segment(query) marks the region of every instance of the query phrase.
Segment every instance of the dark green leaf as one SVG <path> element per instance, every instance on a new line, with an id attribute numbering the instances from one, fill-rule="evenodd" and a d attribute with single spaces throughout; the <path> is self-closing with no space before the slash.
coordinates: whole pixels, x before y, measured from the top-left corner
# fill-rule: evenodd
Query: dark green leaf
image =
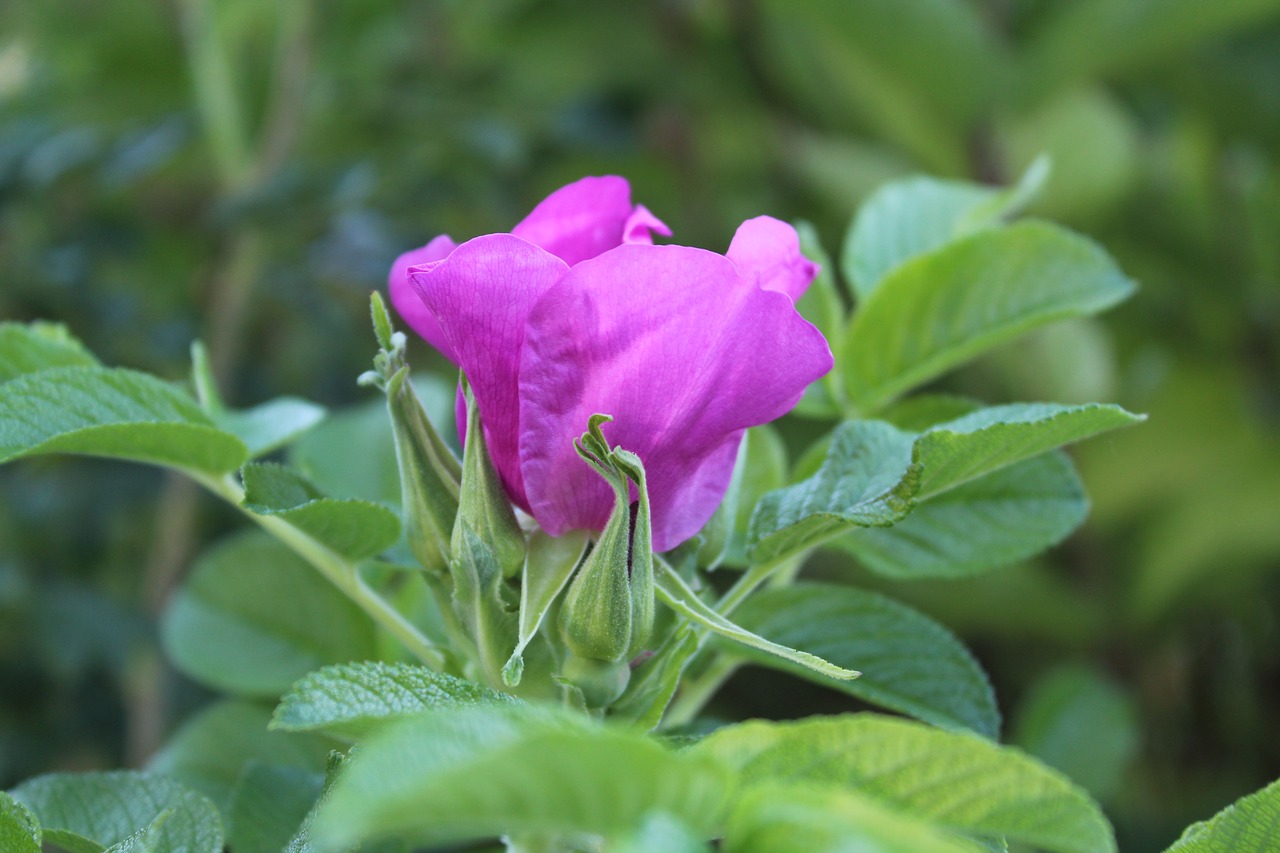
<path id="1" fill-rule="evenodd" d="M 223 840 L 221 822 L 214 804 L 203 796 L 188 790 L 175 781 L 161 776 L 125 771 L 77 774 L 52 774 L 31 779 L 13 791 L 14 797 L 29 806 L 44 828 L 44 839 L 75 853 L 100 849 L 123 841 L 149 825 L 166 809 L 174 811 L 157 830 L 159 838 L 152 846 L 167 853 L 221 853 Z"/>
<path id="2" fill-rule="evenodd" d="M 858 530 L 832 542 L 831 546 L 856 556 L 862 564 L 879 573 L 893 578 L 956 577 L 979 573 L 1028 558 L 1058 543 L 1084 521 L 1089 504 L 1070 460 L 1060 453 L 1048 453 L 989 474 L 917 504 L 912 514 L 891 528 Z"/>
<path id="3" fill-rule="evenodd" d="M 862 673 L 857 680 L 835 682 L 814 677 L 808 670 L 750 649 L 723 645 L 724 651 L 747 658 L 759 664 L 780 668 L 856 697 L 945 728 L 969 729 L 992 739 L 999 735 L 1000 713 L 988 677 L 970 653 L 952 633 L 922 613 L 874 592 L 827 584 L 801 583 L 757 592 L 733 612 L 735 620 L 752 631 Z"/>
<path id="4" fill-rule="evenodd" d="M 1133 285 L 1099 246 L 1084 238 L 1048 223 L 1029 221 L 977 233 L 900 265 L 886 276 L 855 313 L 840 356 L 850 403 L 865 412 L 877 410 L 908 390 L 938 376 L 994 346 L 1053 320 L 1094 313 L 1116 304 L 1133 292 Z"/>
<path id="5" fill-rule="evenodd" d="M 548 709 L 484 707 L 427 715 L 399 723 L 363 745 L 336 782 L 313 827 L 314 839 L 329 848 L 376 836 L 399 836 L 423 844 L 507 834 L 578 832 L 618 836 L 635 830 L 650 813 L 665 811 L 700 836 L 718 825 L 726 803 L 730 778 L 716 762 L 674 753 L 635 731 L 602 727 L 578 716 Z"/>
<path id="6" fill-rule="evenodd" d="M 251 762 L 246 767 L 235 787 L 229 810 L 228 843 L 234 853 L 281 853 L 296 833 L 321 792 L 324 779 L 323 774 L 292 767 Z"/>
<path id="7" fill-rule="evenodd" d="M 320 730 L 352 739 L 362 739 L 393 721 L 427 711 L 439 711 L 475 704 L 505 704 L 517 701 L 513 697 L 465 680 L 415 665 L 374 662 L 332 665 L 309 674 L 298 682 L 282 699 L 273 716 L 270 728 L 288 731 Z"/>
<path id="8" fill-rule="evenodd" d="M 0 385 L 0 462 L 38 454 L 71 453 L 113 457 L 176 467 L 211 474 L 235 470 L 247 457 L 247 449 L 238 438 L 216 428 L 207 414 L 184 392 L 154 377 L 133 371 L 84 366 L 54 368 L 24 375 Z"/>
<path id="9" fill-rule="evenodd" d="M 720 760 L 732 768 L 746 787 L 781 782 L 805 782 L 839 787 L 872 796 L 890 807 L 943 828 L 970 833 L 977 837 L 1002 837 L 1058 853 L 1105 853 L 1116 849 L 1111 827 L 1096 804 L 1066 778 L 1016 750 L 1002 747 L 970 734 L 943 731 L 919 723 L 867 714 L 859 714 L 786 723 L 755 721 L 722 728 L 692 747 L 690 753 Z"/>
<path id="10" fill-rule="evenodd" d="M 287 547 L 257 532 L 238 535 L 205 552 L 165 612 L 161 626 L 165 649 L 182 671 L 215 688 L 242 695 L 276 697 L 300 677 L 327 664 L 375 657 L 374 627 L 366 615 Z"/>
<path id="11" fill-rule="evenodd" d="M 281 518 L 345 558 L 355 561 L 375 555 L 395 544 L 400 535 L 400 522 L 397 515 L 383 506 L 363 500 L 328 498 L 296 471 L 274 463 L 250 463 L 241 471 L 245 489 L 244 506 L 256 513 Z"/>

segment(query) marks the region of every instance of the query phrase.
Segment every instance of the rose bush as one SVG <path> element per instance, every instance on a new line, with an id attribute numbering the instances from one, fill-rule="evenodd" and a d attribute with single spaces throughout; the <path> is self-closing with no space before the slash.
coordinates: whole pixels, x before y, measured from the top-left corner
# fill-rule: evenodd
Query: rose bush
<path id="1" fill-rule="evenodd" d="M 509 233 L 480 236 L 459 245 L 443 235 L 397 259 L 389 278 L 390 295 L 398 312 L 419 334 L 461 368 L 471 385 L 494 463 L 509 497 L 553 536 L 575 529 L 602 530 L 614 505 L 610 487 L 577 457 L 573 444 L 594 412 L 607 413 L 615 418 L 605 429 L 611 442 L 635 452 L 645 464 L 652 506 L 654 548 L 664 552 L 691 537 L 708 521 L 726 492 L 744 430 L 779 418 L 798 402 L 807 385 L 832 369 L 833 357 L 823 335 L 797 312 L 794 303 L 808 287 L 818 268 L 802 256 L 794 228 L 765 216 L 743 222 L 724 255 L 692 247 L 653 244 L 653 233 L 669 235 L 669 229 L 641 205 L 633 205 L 624 178 L 588 177 L 553 192 Z"/>

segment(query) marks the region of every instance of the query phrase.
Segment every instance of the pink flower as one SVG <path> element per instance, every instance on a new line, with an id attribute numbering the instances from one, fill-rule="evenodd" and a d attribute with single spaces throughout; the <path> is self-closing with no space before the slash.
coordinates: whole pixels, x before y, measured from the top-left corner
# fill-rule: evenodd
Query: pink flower
<path id="1" fill-rule="evenodd" d="M 725 256 L 687 246 L 653 246 L 651 234 L 671 232 L 641 205 L 632 205 L 627 181 L 613 176 L 585 178 L 554 192 L 508 234 L 489 234 L 458 245 L 444 235 L 396 260 L 389 279 L 392 304 L 415 331 L 462 368 L 471 384 L 494 462 L 509 496 L 553 536 L 575 529 L 602 530 L 614 504 L 610 487 L 576 455 L 573 444 L 595 412 L 615 417 L 604 429 L 610 442 L 636 453 L 646 465 L 655 549 L 663 552 L 694 536 L 711 517 L 727 489 L 744 429 L 779 418 L 797 403 L 807 385 L 830 370 L 834 361 L 823 335 L 794 309 L 818 269 L 800 254 L 798 239 L 790 225 L 765 216 L 741 224 Z"/>

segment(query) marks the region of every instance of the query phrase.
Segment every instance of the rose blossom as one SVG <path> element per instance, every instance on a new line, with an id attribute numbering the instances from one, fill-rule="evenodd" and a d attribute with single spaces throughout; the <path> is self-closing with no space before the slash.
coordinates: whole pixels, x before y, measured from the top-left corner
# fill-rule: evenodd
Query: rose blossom
<path id="1" fill-rule="evenodd" d="M 638 454 L 646 469 L 656 551 L 668 550 L 697 533 L 714 512 L 728 487 L 744 429 L 780 418 L 798 402 L 808 384 L 830 371 L 834 360 L 823 335 L 794 308 L 818 268 L 801 255 L 797 235 L 788 224 L 765 216 L 741 224 L 725 255 L 690 247 L 652 244 L 652 234 L 671 232 L 642 206 L 631 204 L 629 184 L 620 177 L 586 177 L 551 194 L 508 234 L 488 234 L 458 245 L 445 235 L 396 259 L 389 278 L 391 300 L 402 317 L 424 338 L 462 368 L 471 385 L 493 461 L 510 498 L 553 536 L 575 529 L 602 530 L 614 504 L 611 488 L 576 454 L 573 443 L 595 412 L 614 416 L 604 429 L 610 442 Z"/>

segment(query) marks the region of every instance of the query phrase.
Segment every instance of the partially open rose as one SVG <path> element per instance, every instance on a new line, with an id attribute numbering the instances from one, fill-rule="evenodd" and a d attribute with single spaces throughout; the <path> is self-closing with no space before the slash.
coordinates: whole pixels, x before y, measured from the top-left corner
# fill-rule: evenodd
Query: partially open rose
<path id="1" fill-rule="evenodd" d="M 807 385 L 830 370 L 834 361 L 823 335 L 793 307 L 817 271 L 800 253 L 797 236 L 789 224 L 764 216 L 741 224 L 725 256 L 689 246 L 652 246 L 652 233 L 670 233 L 645 207 L 631 204 L 628 182 L 618 177 L 588 177 L 554 192 L 508 234 L 488 234 L 458 245 L 445 235 L 397 259 L 389 279 L 392 304 L 418 333 L 463 369 L 471 385 L 492 457 L 509 496 L 553 536 L 575 529 L 602 530 L 614 505 L 611 488 L 577 455 L 573 443 L 594 413 L 608 413 L 615 419 L 604 428 L 610 441 L 637 454 L 645 465 L 651 502 L 654 548 L 664 552 L 694 535 L 710 518 L 726 492 L 744 429 L 779 418 L 797 403 Z"/>

